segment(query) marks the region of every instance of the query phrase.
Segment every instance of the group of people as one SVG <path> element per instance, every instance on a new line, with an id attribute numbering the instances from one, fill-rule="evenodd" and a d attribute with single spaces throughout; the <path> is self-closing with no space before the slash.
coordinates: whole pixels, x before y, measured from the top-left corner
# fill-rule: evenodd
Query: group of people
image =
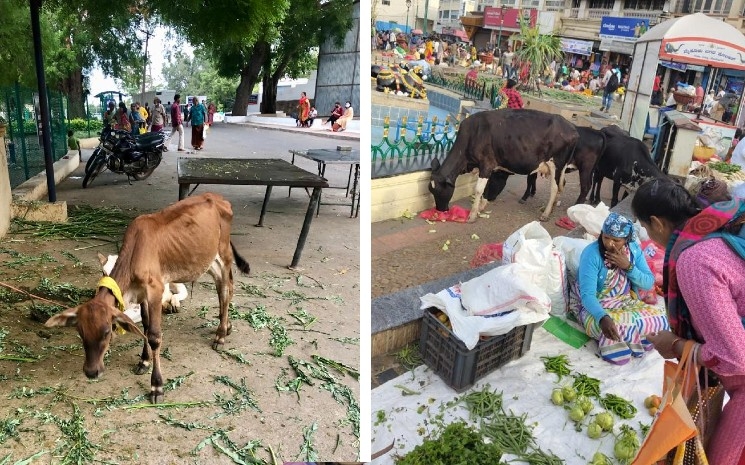
<path id="1" fill-rule="evenodd" d="M 709 462 L 714 465 L 745 464 L 745 430 L 738 424 L 745 411 L 745 267 L 745 199 L 731 198 L 724 183 L 712 179 L 702 182 L 696 196 L 679 184 L 669 180 L 654 180 L 642 185 L 636 192 L 631 205 L 633 213 L 655 243 L 665 249 L 662 290 L 665 306 L 653 305 L 642 299 L 644 292 L 654 288 L 654 278 L 639 244 L 634 226 L 629 218 L 613 212 L 605 219 L 599 239 L 587 246 L 581 254 L 577 284 L 580 303 L 573 313 L 589 335 L 598 341 L 599 353 L 604 360 L 623 365 L 634 357 L 640 357 L 654 348 L 665 358 L 680 358 L 687 342 L 692 340 L 695 359 L 709 375 L 708 380 L 721 384 L 729 397 L 706 451 Z"/>
<path id="2" fill-rule="evenodd" d="M 138 102 L 132 103 L 128 112 L 125 102 L 119 102 L 118 108 L 114 101 L 109 101 L 103 118 L 105 126 L 115 129 L 130 132 L 134 135 L 142 134 L 148 131 L 155 132 L 162 131 L 165 126 L 170 123 L 173 130 L 172 136 L 178 132 L 178 151 L 184 151 L 184 122 L 191 123 L 191 145 L 196 150 L 202 150 L 204 145 L 206 128 L 212 125 L 217 107 L 212 103 L 199 102 L 197 97 L 192 98 L 186 114 L 182 114 L 180 94 L 175 94 L 173 103 L 168 102 L 168 111 L 159 98 L 155 97 L 153 101 L 153 106 L 150 110 L 147 104 L 143 106 Z"/>
<path id="3" fill-rule="evenodd" d="M 664 102 L 664 106 L 676 106 L 675 92 L 685 94 L 692 98 L 690 102 L 685 105 L 685 109 L 692 112 L 700 112 L 704 115 L 731 125 L 738 110 L 739 97 L 734 90 L 720 85 L 716 92 L 713 88 L 706 94 L 702 82 L 698 81 L 693 86 L 680 81 L 671 87 Z M 661 72 L 655 76 L 653 87 L 652 104 L 662 106 L 663 100 L 661 82 Z"/>
<path id="4" fill-rule="evenodd" d="M 347 101 L 342 109 L 341 103 L 337 101 L 331 111 L 328 119 L 323 123 L 324 125 L 331 124 L 331 131 L 336 132 L 340 132 L 346 130 L 348 122 L 354 118 L 354 111 L 352 107 L 351 102 Z M 312 127 L 314 120 L 318 117 L 318 113 L 314 106 L 312 106 L 306 92 L 302 92 L 298 104 L 298 112 L 296 118 L 296 124 L 300 127 Z"/>

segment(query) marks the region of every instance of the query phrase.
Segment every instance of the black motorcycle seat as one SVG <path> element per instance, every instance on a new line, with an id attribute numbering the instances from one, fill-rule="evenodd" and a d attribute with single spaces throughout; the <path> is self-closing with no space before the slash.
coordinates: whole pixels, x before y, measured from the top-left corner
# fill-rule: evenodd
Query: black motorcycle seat
<path id="1" fill-rule="evenodd" d="M 164 137 L 151 137 L 153 138 L 148 138 L 144 140 L 142 139 L 136 139 L 135 149 L 141 151 L 148 151 L 160 145 L 164 142 Z"/>
<path id="2" fill-rule="evenodd" d="M 149 132 L 147 133 L 135 135 L 135 139 L 138 143 L 144 143 L 152 140 L 157 139 L 163 136 L 163 133 L 159 132 Z"/>

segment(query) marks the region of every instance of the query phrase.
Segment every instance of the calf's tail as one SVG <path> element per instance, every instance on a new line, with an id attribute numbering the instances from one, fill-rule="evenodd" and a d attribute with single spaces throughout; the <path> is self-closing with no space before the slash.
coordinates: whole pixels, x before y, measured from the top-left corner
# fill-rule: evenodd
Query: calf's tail
<path id="1" fill-rule="evenodd" d="M 250 274 L 250 266 L 248 262 L 239 254 L 231 240 L 230 244 L 231 244 L 232 251 L 236 265 L 240 271 L 246 274 Z"/>

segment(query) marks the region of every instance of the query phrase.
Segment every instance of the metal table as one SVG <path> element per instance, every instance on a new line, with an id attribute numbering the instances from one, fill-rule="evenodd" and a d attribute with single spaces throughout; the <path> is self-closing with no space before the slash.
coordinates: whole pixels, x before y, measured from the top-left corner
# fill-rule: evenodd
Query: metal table
<path id="1" fill-rule="evenodd" d="M 307 189 L 313 189 L 300 234 L 290 268 L 293 269 L 297 267 L 308 234 L 314 211 L 318 208 L 322 189 L 328 187 L 328 182 L 320 176 L 309 172 L 281 159 L 237 159 L 215 158 L 179 158 L 177 164 L 179 191 L 179 201 L 190 194 L 189 189 L 191 184 L 196 184 L 194 190 L 201 184 L 256 185 L 265 185 L 266 189 L 264 200 L 262 205 L 258 227 L 263 226 L 263 221 L 273 186 L 280 186 L 299 187 Z"/>
<path id="2" fill-rule="evenodd" d="M 316 215 L 320 213 L 320 205 L 351 205 L 350 217 L 357 217 L 359 212 L 360 194 L 358 189 L 359 185 L 360 167 L 360 154 L 359 150 L 309 149 L 311 150 L 290 150 L 292 157 L 292 164 L 294 164 L 295 155 L 315 161 L 318 168 L 318 175 L 325 179 L 326 166 L 329 164 L 346 164 L 350 166 L 348 181 L 346 186 L 330 186 L 327 188 L 340 189 L 345 189 L 347 198 L 351 195 L 351 203 L 324 203 L 319 199 Z"/>

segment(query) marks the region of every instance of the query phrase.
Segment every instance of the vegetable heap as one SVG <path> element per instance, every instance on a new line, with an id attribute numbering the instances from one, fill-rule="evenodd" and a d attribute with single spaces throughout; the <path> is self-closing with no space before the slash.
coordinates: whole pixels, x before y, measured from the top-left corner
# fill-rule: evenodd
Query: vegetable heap
<path id="1" fill-rule="evenodd" d="M 741 167 L 737 164 L 732 164 L 721 161 L 714 162 L 709 162 L 708 165 L 711 168 L 717 171 L 724 173 L 734 173 L 740 171 Z"/>
<path id="2" fill-rule="evenodd" d="M 456 422 L 447 426 L 438 438 L 427 439 L 404 456 L 396 460 L 397 465 L 451 464 L 456 465 L 497 465 L 502 455 L 500 448 L 495 444 L 486 444 L 481 435 L 462 422 Z"/>

